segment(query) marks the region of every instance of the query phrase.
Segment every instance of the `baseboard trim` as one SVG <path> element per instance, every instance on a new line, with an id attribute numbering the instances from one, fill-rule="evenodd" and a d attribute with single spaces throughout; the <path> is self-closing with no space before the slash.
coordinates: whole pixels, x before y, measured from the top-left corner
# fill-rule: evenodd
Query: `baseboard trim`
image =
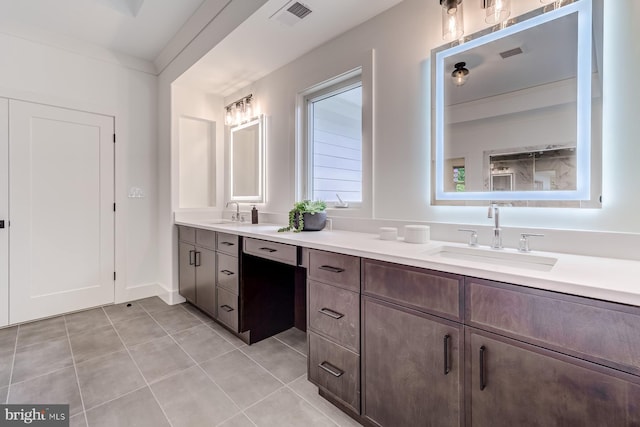
<path id="1" fill-rule="evenodd" d="M 174 305 L 182 303 L 186 301 L 186 299 L 180 295 L 178 290 L 168 290 L 160 285 L 158 285 L 161 290 L 162 291 L 156 295 L 169 305 Z"/>

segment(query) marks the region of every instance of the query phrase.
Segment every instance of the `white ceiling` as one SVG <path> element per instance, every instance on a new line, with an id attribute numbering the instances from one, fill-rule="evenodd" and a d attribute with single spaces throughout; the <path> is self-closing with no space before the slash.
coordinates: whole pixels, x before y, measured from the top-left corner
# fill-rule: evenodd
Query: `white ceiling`
<path id="1" fill-rule="evenodd" d="M 209 93 L 226 96 L 246 86 L 299 57 L 305 53 L 397 4 L 403 0 L 298 0 L 312 10 L 310 14 L 292 27 L 287 26 L 269 18 L 286 4 L 290 0 L 270 0 L 259 9 L 175 82 L 177 84 L 202 89 Z"/>
<path id="2" fill-rule="evenodd" d="M 46 42 L 47 36 L 65 37 L 90 43 L 113 51 L 149 61 L 154 60 L 162 50 L 205 0 L 0 0 L 0 31 L 22 37 L 39 38 Z"/>

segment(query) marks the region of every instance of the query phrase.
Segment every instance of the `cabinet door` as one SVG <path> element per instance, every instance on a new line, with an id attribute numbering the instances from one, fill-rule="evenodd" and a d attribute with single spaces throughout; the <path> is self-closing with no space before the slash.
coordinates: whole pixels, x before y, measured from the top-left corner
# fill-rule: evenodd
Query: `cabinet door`
<path id="1" fill-rule="evenodd" d="M 189 244 L 180 241 L 179 246 L 179 293 L 190 302 L 194 304 L 196 303 L 195 270 L 195 247 Z"/>
<path id="2" fill-rule="evenodd" d="M 195 280 L 196 296 L 196 302 L 199 308 L 200 308 L 214 317 L 216 313 L 216 293 L 215 289 L 216 283 L 216 260 L 215 251 L 206 249 L 200 247 L 196 247 L 196 275 Z"/>
<path id="3" fill-rule="evenodd" d="M 469 395 L 467 425 L 492 427 L 507 426 L 591 426 L 606 427 L 640 425 L 640 379 L 623 373 L 506 338 L 469 328 L 467 332 L 468 368 L 467 384 L 470 388 Z"/>
<path id="4" fill-rule="evenodd" d="M 392 427 L 439 426 L 460 426 L 462 422 L 461 406 L 462 400 L 462 364 L 461 325 L 367 297 L 363 297 L 363 345 L 362 358 L 363 416 L 379 425 Z"/>

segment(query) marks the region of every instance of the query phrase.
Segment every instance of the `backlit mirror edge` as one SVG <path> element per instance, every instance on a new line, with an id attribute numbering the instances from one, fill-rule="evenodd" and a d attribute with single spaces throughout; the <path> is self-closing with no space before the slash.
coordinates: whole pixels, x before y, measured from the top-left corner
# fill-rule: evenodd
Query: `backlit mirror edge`
<path id="1" fill-rule="evenodd" d="M 265 149 L 266 123 L 264 114 L 261 114 L 246 122 L 236 126 L 231 127 L 229 133 L 229 201 L 248 203 L 265 203 Z M 247 196 L 234 196 L 233 191 L 234 186 L 233 178 L 234 174 L 233 167 L 233 133 L 239 130 L 258 124 L 258 187 L 258 194 Z"/>

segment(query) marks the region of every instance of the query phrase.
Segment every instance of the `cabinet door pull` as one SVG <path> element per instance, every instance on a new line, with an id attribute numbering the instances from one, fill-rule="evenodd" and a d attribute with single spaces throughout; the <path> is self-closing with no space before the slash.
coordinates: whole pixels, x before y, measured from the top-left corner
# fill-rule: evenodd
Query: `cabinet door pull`
<path id="1" fill-rule="evenodd" d="M 227 312 L 235 311 L 234 310 L 234 309 L 228 305 L 226 305 L 226 304 L 219 307 Z"/>
<path id="2" fill-rule="evenodd" d="M 345 316 L 343 314 L 332 310 L 327 308 L 323 308 L 317 311 L 325 315 L 334 319 L 339 319 Z"/>
<path id="3" fill-rule="evenodd" d="M 224 269 L 225 270 L 221 270 L 220 272 L 228 276 L 235 274 L 232 271 Z"/>
<path id="4" fill-rule="evenodd" d="M 318 365 L 320 368 L 337 378 L 343 375 L 345 371 L 343 371 L 326 361 L 324 361 Z"/>
<path id="5" fill-rule="evenodd" d="M 189 253 L 189 265 L 194 265 L 195 263 L 195 259 L 194 261 L 195 255 L 195 250 L 190 250 Z"/>
<path id="6" fill-rule="evenodd" d="M 264 251 L 271 253 L 273 253 L 277 251 L 276 249 L 265 247 L 261 247 L 263 248 L 259 248 L 259 250 Z"/>
<path id="7" fill-rule="evenodd" d="M 450 342 L 450 336 L 451 335 L 447 334 L 444 337 L 444 375 L 446 375 L 451 371 L 450 356 L 449 352 Z"/>
<path id="8" fill-rule="evenodd" d="M 479 355 L 479 365 L 480 386 L 480 390 L 484 390 L 486 386 L 486 371 L 485 373 L 486 363 L 485 358 L 486 350 L 485 346 L 481 346 L 480 348 Z"/>
<path id="9" fill-rule="evenodd" d="M 334 273 L 340 273 L 345 271 L 343 268 L 335 267 L 328 265 L 323 265 L 319 267 L 318 268 L 318 269 L 328 271 Z"/>
<path id="10" fill-rule="evenodd" d="M 234 243 L 229 242 L 225 241 L 219 243 L 222 245 L 227 246 L 234 246 Z"/>
<path id="11" fill-rule="evenodd" d="M 195 251 L 195 267 L 200 267 L 201 265 L 201 252 L 197 251 Z"/>

